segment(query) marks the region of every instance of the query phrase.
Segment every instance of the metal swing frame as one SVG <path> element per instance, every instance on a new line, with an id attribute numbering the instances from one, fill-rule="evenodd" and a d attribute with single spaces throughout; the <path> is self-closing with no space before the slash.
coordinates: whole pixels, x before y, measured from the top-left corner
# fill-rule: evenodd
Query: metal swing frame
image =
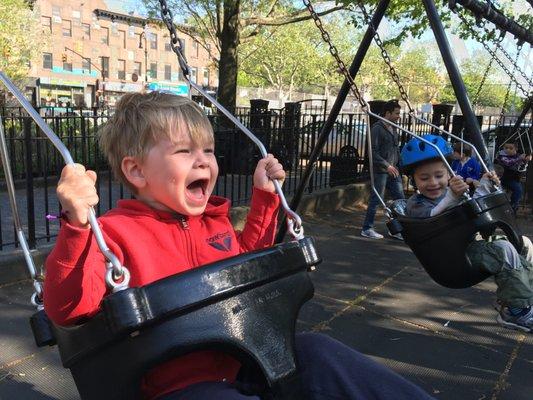
<path id="1" fill-rule="evenodd" d="M 438 283 L 449 288 L 462 288 L 472 286 L 489 276 L 477 266 L 472 266 L 465 253 L 467 245 L 477 232 L 487 235 L 497 228 L 502 228 L 517 250 L 521 250 L 523 244 L 521 236 L 517 229 L 512 210 L 505 194 L 498 190 L 493 193 L 478 199 L 469 199 L 460 206 L 430 219 L 412 219 L 392 212 L 386 205 L 375 189 L 372 167 L 370 171 L 372 188 L 384 207 L 390 219 L 389 226 L 392 233 L 402 233 L 404 238 L 428 273 Z M 417 135 L 371 112 L 353 80 L 360 66 L 380 22 L 389 4 L 389 0 L 382 0 L 378 5 L 351 66 L 348 71 L 331 42 L 309 0 L 303 0 L 319 28 L 325 41 L 329 44 L 331 54 L 336 58 L 339 68 L 345 77 L 343 85 L 329 116 L 324 125 L 304 175 L 293 201 L 293 207 L 296 207 L 337 116 L 350 88 L 367 116 L 367 133 L 369 161 L 372 166 L 372 159 L 370 124 L 370 115 L 410 135 Z M 467 95 L 466 89 L 454 59 L 433 0 L 422 0 L 457 98 L 465 117 L 465 127 L 474 135 L 472 144 L 418 117 L 413 112 L 409 113 L 413 119 L 427 124 L 443 133 L 447 134 L 464 143 L 471 144 L 487 172 L 488 152 Z M 462 247 L 454 249 L 454 257 L 435 259 L 435 253 L 430 249 L 443 245 L 443 240 L 447 242 L 461 242 Z M 423 138 L 418 138 L 436 149 L 449 170 L 454 174 L 439 148 Z M 278 240 L 282 239 L 284 232 L 280 232 Z"/>

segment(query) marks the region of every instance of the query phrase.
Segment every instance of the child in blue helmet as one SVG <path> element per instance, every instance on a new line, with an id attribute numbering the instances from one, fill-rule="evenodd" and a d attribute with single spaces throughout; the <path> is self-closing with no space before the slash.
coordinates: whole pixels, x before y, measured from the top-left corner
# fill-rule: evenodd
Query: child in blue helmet
<path id="1" fill-rule="evenodd" d="M 533 333 L 533 255 L 531 240 L 524 236 L 524 250 L 521 256 L 512 245 L 501 236 L 494 236 L 486 240 L 472 240 L 467 249 L 467 255 L 473 265 L 492 274 L 498 287 L 497 292 L 498 301 L 501 306 L 496 320 L 505 327 Z M 403 148 L 400 157 L 403 171 L 412 177 L 418 191 L 408 199 L 405 212 L 408 217 L 423 218 L 436 216 L 446 210 L 459 204 L 468 190 L 468 185 L 459 174 L 452 178 L 441 156 L 434 147 L 417 138 L 413 138 Z M 492 183 L 499 183 L 496 173 L 485 173 L 474 195 L 476 197 L 489 193 L 492 189 Z M 449 158 L 453 151 L 444 139 L 438 136 L 428 135 L 423 138 L 438 147 L 443 157 Z"/>

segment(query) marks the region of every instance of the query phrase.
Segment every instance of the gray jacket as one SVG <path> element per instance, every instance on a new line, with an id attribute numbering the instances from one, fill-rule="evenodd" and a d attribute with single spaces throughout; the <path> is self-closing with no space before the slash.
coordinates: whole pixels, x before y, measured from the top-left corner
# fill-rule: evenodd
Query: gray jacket
<path id="1" fill-rule="evenodd" d="M 399 136 L 397 133 L 393 133 L 387 129 L 383 121 L 378 121 L 371 127 L 372 151 L 374 170 L 377 173 L 387 173 L 387 168 L 390 164 L 398 168 L 399 158 Z"/>

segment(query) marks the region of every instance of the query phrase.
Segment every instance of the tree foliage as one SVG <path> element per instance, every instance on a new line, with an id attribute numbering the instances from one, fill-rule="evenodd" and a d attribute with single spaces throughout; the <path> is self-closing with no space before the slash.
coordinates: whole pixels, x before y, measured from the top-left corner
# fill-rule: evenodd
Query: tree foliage
<path id="1" fill-rule="evenodd" d="M 28 6 L 27 2 L 23 0 L 1 0 L 0 5 L 0 69 L 16 83 L 20 83 L 28 75 L 30 62 L 36 61 L 39 57 L 47 37 L 42 31 L 39 14 L 36 10 L 31 10 Z"/>

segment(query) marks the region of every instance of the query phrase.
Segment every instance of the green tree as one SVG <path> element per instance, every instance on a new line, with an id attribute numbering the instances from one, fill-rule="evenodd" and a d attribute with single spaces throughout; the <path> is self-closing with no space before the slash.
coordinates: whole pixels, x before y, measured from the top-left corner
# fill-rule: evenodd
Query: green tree
<path id="1" fill-rule="evenodd" d="M 47 39 L 47 35 L 43 34 L 38 11 L 29 8 L 28 3 L 24 0 L 0 0 L 0 70 L 8 76 L 16 83 L 20 84 L 28 75 L 30 63 L 37 59 L 44 44 Z"/>
<path id="2" fill-rule="evenodd" d="M 239 46 L 253 39 L 264 31 L 301 21 L 307 20 L 311 18 L 306 8 L 290 1 L 268 0 L 168 0 L 169 8 L 176 10 L 180 10 L 180 14 L 187 23 L 195 28 L 194 35 L 207 50 L 213 42 L 219 55 L 218 61 L 219 77 L 218 99 L 222 105 L 231 109 L 235 106 L 238 69 Z M 160 15 L 158 2 L 151 0 L 144 0 L 147 7 L 152 16 Z M 332 12 L 345 8 L 345 5 L 333 5 L 320 11 L 320 15 L 326 15 Z M 189 35 L 193 34 L 191 30 L 184 26 L 177 25 L 177 29 Z"/>
<path id="3" fill-rule="evenodd" d="M 342 78 L 326 44 L 322 40 L 319 32 L 311 21 L 305 21 L 277 28 L 272 31 L 264 31 L 252 41 L 242 46 L 240 59 L 239 80 L 239 85 L 264 86 L 269 86 L 278 90 L 279 98 L 284 100 L 291 97 L 293 90 L 297 88 L 312 92 L 328 94 L 332 85 L 338 85 L 342 82 Z M 351 55 L 356 37 L 347 33 L 346 24 L 350 21 L 337 15 L 327 18 L 324 22 L 342 57 L 348 59 Z"/>

